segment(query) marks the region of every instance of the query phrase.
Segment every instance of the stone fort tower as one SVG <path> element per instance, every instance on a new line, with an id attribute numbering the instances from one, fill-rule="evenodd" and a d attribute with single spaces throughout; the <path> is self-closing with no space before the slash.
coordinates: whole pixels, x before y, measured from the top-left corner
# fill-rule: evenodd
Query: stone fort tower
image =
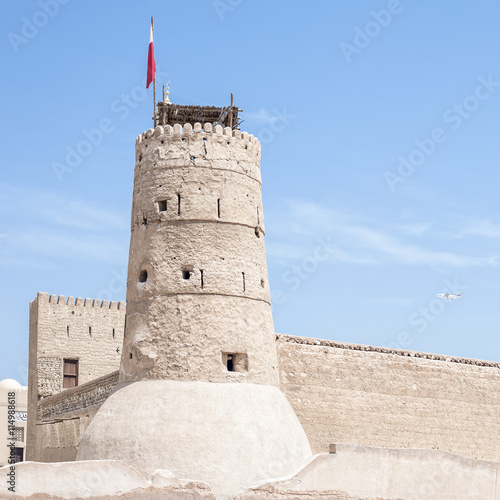
<path id="1" fill-rule="evenodd" d="M 169 469 L 178 477 L 205 480 L 220 496 L 262 480 L 291 473 L 312 455 L 305 434 L 291 407 L 278 387 L 277 357 L 265 253 L 260 166 L 260 145 L 257 139 L 232 127 L 199 122 L 220 108 L 177 107 L 159 102 L 160 125 L 137 137 L 127 291 L 126 324 L 118 387 L 95 416 L 81 442 L 77 459 L 122 459 L 148 475 L 156 469 Z"/>
<path id="2" fill-rule="evenodd" d="M 192 127 L 189 123 L 182 128 L 180 124 L 152 129 L 137 139 L 130 251 L 127 293 L 127 321 L 120 377 L 121 381 L 153 379 L 198 380 L 217 382 L 247 382 L 278 385 L 277 362 L 264 243 L 264 228 L 262 210 L 259 142 L 253 136 L 216 125 L 205 124 L 204 130 L 199 122 Z"/>

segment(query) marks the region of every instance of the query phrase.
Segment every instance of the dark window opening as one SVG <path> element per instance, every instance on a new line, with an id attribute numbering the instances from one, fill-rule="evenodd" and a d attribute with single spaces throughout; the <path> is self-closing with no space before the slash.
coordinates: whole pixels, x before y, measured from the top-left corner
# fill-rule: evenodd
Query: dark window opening
<path id="1" fill-rule="evenodd" d="M 230 372 L 248 372 L 248 357 L 246 353 L 226 353 L 222 352 L 222 361 L 225 368 Z"/>
<path id="2" fill-rule="evenodd" d="M 78 385 L 78 360 L 63 359 L 63 389 L 77 387 Z"/>
<path id="3" fill-rule="evenodd" d="M 203 270 L 200 270 L 201 280 L 201 289 L 203 289 L 204 285 L 204 279 Z"/>
<path id="4" fill-rule="evenodd" d="M 218 199 L 217 202 L 217 210 L 218 218 L 222 217 L 221 216 L 220 207 L 220 199 Z"/>
<path id="5" fill-rule="evenodd" d="M 182 275 L 183 279 L 188 280 L 189 280 L 191 276 L 191 272 L 188 270 L 184 270 L 186 269 L 182 270 Z"/>
<path id="6" fill-rule="evenodd" d="M 256 227 L 255 230 L 255 234 L 257 238 L 260 238 L 260 232 L 258 227 Z"/>
<path id="7" fill-rule="evenodd" d="M 92 330 L 90 326 L 89 327 L 89 336 L 92 336 Z"/>
<path id="8" fill-rule="evenodd" d="M 158 201 L 158 206 L 159 212 L 162 212 L 167 211 L 167 201 L 165 200 L 160 200 L 162 201 Z"/>
<path id="9" fill-rule="evenodd" d="M 261 287 L 263 287 L 264 289 L 265 283 L 264 279 L 260 279 L 262 280 L 260 281 Z"/>
<path id="10" fill-rule="evenodd" d="M 179 194 L 177 195 L 178 205 L 178 214 L 180 217 L 181 213 L 181 195 Z"/>
<path id="11" fill-rule="evenodd" d="M 129 359 L 132 359 L 133 358 L 133 354 L 131 353 L 129 353 Z"/>
<path id="12" fill-rule="evenodd" d="M 143 283 L 147 281 L 148 277 L 148 275 L 147 270 L 141 270 L 139 274 L 139 282 Z"/>
<path id="13" fill-rule="evenodd" d="M 112 331 L 112 337 L 114 340 L 115 336 L 115 328 L 113 328 Z"/>
<path id="14" fill-rule="evenodd" d="M 15 463 L 23 462 L 24 460 L 24 448 L 20 447 L 15 447 L 14 451 Z"/>
<path id="15" fill-rule="evenodd" d="M 243 291 L 245 292 L 246 290 L 245 275 L 244 271 L 243 273 L 242 271 L 242 279 Z"/>
<path id="16" fill-rule="evenodd" d="M 67 336 L 69 339 L 70 333 L 70 328 L 68 324 L 67 329 Z"/>

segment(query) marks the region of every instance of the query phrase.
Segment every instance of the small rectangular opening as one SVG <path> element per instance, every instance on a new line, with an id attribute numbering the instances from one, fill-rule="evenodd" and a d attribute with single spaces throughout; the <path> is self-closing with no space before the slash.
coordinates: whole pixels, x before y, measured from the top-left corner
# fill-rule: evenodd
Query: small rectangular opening
<path id="1" fill-rule="evenodd" d="M 227 371 L 232 372 L 248 372 L 248 357 L 246 353 L 232 353 L 222 352 L 222 361 L 224 366 Z"/>
<path id="2" fill-rule="evenodd" d="M 203 270 L 200 270 L 201 284 L 201 289 L 203 289 L 204 285 L 204 277 Z"/>
<path id="3" fill-rule="evenodd" d="M 77 387 L 78 385 L 78 360 L 63 359 L 63 389 Z"/>
<path id="4" fill-rule="evenodd" d="M 220 199 L 218 199 L 217 202 L 217 210 L 218 218 L 222 217 L 221 216 L 220 209 Z"/>
<path id="5" fill-rule="evenodd" d="M 88 332 L 89 330 L 89 336 L 92 336 L 92 330 L 90 326 L 89 327 Z"/>
<path id="6" fill-rule="evenodd" d="M 243 273 L 242 271 L 242 281 L 243 291 L 245 292 L 246 290 L 245 275 L 244 271 Z"/>
<path id="7" fill-rule="evenodd" d="M 180 217 L 181 213 L 181 195 L 179 194 L 177 195 L 178 203 L 178 214 Z"/>
<path id="8" fill-rule="evenodd" d="M 20 447 L 15 447 L 14 450 L 14 457 L 15 463 L 19 463 L 24 461 L 24 448 Z"/>
<path id="9" fill-rule="evenodd" d="M 167 211 L 167 200 L 160 200 L 162 201 L 158 201 L 158 208 L 159 212 L 163 212 Z"/>
<path id="10" fill-rule="evenodd" d="M 188 280 L 189 280 L 191 276 L 191 272 L 189 270 L 183 269 L 182 271 L 182 275 L 183 279 Z"/>

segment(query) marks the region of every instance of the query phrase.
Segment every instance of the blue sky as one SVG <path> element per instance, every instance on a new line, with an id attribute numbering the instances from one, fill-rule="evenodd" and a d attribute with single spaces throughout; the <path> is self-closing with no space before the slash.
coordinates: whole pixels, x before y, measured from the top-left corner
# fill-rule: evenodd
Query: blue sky
<path id="1" fill-rule="evenodd" d="M 258 136 L 263 144 L 262 167 L 267 251 L 276 332 L 500 361 L 500 215 L 498 210 L 500 101 L 500 7 L 495 0 L 420 2 L 414 0 L 332 1 L 296 2 L 288 0 L 192 0 L 188 2 L 124 1 L 27 0 L 6 5 L 0 21 L 3 94 L 1 131 L 2 175 L 0 182 L 0 263 L 3 276 L 0 301 L 0 380 L 9 377 L 26 383 L 28 344 L 28 303 L 40 292 L 124 301 L 134 160 L 134 137 L 151 126 L 152 92 L 144 90 L 150 15 L 154 15 L 158 87 L 170 80 L 173 103 L 227 106 L 231 91 L 243 112 L 243 129 Z M 443 290 L 464 290 L 463 299 L 445 304 L 434 296 Z M 85 156 L 67 158 L 78 146 Z M 89 136 L 94 142 L 90 149 L 81 148 Z"/>

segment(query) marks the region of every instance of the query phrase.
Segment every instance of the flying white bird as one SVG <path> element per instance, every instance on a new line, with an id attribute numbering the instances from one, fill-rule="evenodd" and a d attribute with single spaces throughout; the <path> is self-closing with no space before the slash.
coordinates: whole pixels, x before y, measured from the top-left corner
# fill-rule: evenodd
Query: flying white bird
<path id="1" fill-rule="evenodd" d="M 454 300 L 460 298 L 463 292 L 461 291 L 457 294 L 453 294 L 447 293 L 437 294 L 437 297 L 442 298 L 446 300 Z"/>

